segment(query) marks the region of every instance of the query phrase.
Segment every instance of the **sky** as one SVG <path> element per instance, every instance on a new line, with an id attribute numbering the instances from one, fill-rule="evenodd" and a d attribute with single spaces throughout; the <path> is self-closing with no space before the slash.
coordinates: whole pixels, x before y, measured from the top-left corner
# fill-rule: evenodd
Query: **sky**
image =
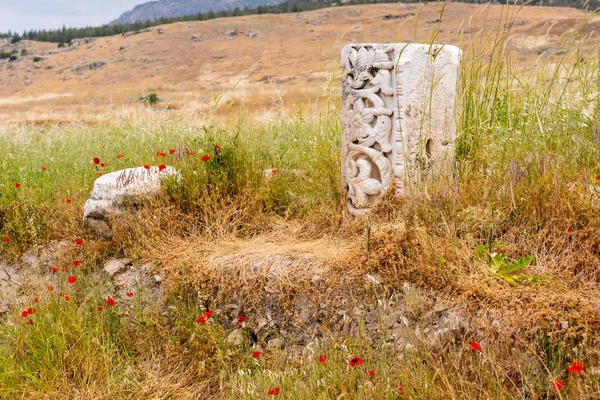
<path id="1" fill-rule="evenodd" d="M 69 27 L 81 27 L 89 25 L 95 26 L 104 24 L 118 18 L 123 12 L 149 0 L 0 0 L 0 32 L 15 31 L 21 33 L 25 30 L 38 29 L 52 29 L 61 28 L 63 24 Z"/>

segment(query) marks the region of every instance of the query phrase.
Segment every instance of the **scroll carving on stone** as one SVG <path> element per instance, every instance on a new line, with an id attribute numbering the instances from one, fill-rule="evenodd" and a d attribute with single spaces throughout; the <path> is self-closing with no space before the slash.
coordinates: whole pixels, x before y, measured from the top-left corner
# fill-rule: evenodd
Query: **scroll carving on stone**
<path id="1" fill-rule="evenodd" d="M 419 150 L 407 148 L 416 143 L 413 136 L 423 132 L 415 132 L 414 120 L 417 115 L 428 118 L 425 126 L 448 130 L 446 135 L 453 141 L 455 134 L 452 117 L 460 50 L 452 46 L 436 46 L 408 44 L 360 44 L 345 46 L 342 52 L 342 63 L 345 73 L 343 84 L 343 124 L 344 132 L 342 154 L 342 178 L 347 197 L 349 212 L 360 215 L 381 198 L 388 189 L 393 179 L 397 179 L 397 187 L 403 192 L 406 164 L 413 164 L 419 156 Z M 427 96 L 428 83 L 442 73 L 441 92 L 437 83 L 429 85 L 431 101 L 451 101 L 450 107 L 446 107 L 442 120 L 431 112 L 423 102 Z M 426 151 L 430 156 L 432 139 L 429 137 Z M 447 152 L 449 141 L 445 140 L 447 149 L 439 149 Z M 446 75 L 450 71 L 449 80 Z"/>

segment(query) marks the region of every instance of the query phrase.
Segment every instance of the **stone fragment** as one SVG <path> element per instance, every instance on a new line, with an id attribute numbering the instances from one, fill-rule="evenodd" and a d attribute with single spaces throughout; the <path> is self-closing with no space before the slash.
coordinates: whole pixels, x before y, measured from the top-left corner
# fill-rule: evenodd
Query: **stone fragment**
<path id="1" fill-rule="evenodd" d="M 107 261 L 104 265 L 104 270 L 109 276 L 113 276 L 114 275 L 122 270 L 127 268 L 127 266 L 131 265 L 131 260 L 127 259 L 112 259 Z"/>
<path id="2" fill-rule="evenodd" d="M 343 81 L 343 99 L 342 184 L 346 192 L 346 200 L 349 211 L 354 215 L 362 214 L 381 198 L 394 181 L 396 185 L 396 195 L 406 195 L 408 182 L 433 174 L 439 175 L 448 172 L 453 156 L 456 133 L 454 107 L 461 50 L 454 45 L 396 44 L 354 44 L 345 46 L 342 51 L 342 64 L 345 70 L 345 77 Z"/>
<path id="3" fill-rule="evenodd" d="M 236 346 L 238 346 L 242 344 L 243 340 L 243 334 L 241 330 L 240 329 L 236 329 L 229 334 L 227 338 L 227 342 Z"/>
<path id="4" fill-rule="evenodd" d="M 284 342 L 282 339 L 278 338 L 273 338 L 268 341 L 268 347 L 271 348 L 276 348 L 278 349 L 283 348 L 284 344 Z"/>
<path id="5" fill-rule="evenodd" d="M 177 171 L 171 165 L 161 171 L 155 166 L 148 169 L 142 167 L 125 169 L 106 174 L 96 179 L 90 198 L 85 202 L 83 219 L 84 225 L 97 235 L 106 238 L 110 238 L 112 233 L 111 222 L 114 217 L 124 212 L 132 211 L 136 205 L 146 202 L 161 191 L 161 180 L 170 176 L 177 175 Z"/>

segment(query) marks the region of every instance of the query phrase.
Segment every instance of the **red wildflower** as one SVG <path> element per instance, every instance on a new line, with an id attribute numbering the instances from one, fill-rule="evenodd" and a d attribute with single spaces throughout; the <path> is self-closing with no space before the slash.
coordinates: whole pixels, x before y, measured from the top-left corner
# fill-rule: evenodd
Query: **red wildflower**
<path id="1" fill-rule="evenodd" d="M 102 306 L 98 306 L 97 310 L 100 312 L 104 309 L 103 308 Z"/>
<path id="2" fill-rule="evenodd" d="M 215 144 L 214 147 L 215 151 L 216 151 L 218 152 L 221 148 L 221 146 L 217 144 Z"/>
<path id="3" fill-rule="evenodd" d="M 48 289 L 49 291 L 53 291 L 54 290 L 54 286 L 50 285 L 49 284 Z"/>
<path id="4" fill-rule="evenodd" d="M 165 157 L 167 155 L 163 152 L 157 152 L 157 156 L 161 157 Z"/>
<path id="5" fill-rule="evenodd" d="M 27 313 L 29 314 L 33 314 L 35 310 L 34 309 L 30 307 L 30 308 L 27 309 Z"/>
<path id="6" fill-rule="evenodd" d="M 69 272 L 69 268 L 67 265 L 64 270 L 67 274 Z"/>
<path id="7" fill-rule="evenodd" d="M 69 284 L 73 284 L 76 281 L 77 277 L 73 275 L 74 276 L 69 276 L 68 278 L 68 282 Z"/>
<path id="8" fill-rule="evenodd" d="M 132 296 L 133 298 L 134 294 L 133 292 L 129 292 L 128 294 L 127 292 L 127 296 L 131 298 Z"/>
<path id="9" fill-rule="evenodd" d="M 71 199 L 67 199 L 66 201 L 69 205 L 72 201 Z"/>
<path id="10" fill-rule="evenodd" d="M 83 244 L 83 240 L 80 238 L 76 238 L 76 244 L 81 245 Z"/>
<path id="11" fill-rule="evenodd" d="M 122 283 L 119 287 L 122 289 L 126 288 L 125 287 L 124 283 L 123 285 Z"/>
<path id="12" fill-rule="evenodd" d="M 35 303 L 38 303 L 39 302 L 39 298 L 35 297 L 34 300 Z"/>
<path id="13" fill-rule="evenodd" d="M 33 320 L 31 319 L 30 319 L 26 322 L 29 324 L 33 324 Z"/>
<path id="14" fill-rule="evenodd" d="M 205 323 L 207 319 L 206 318 L 205 316 L 200 316 L 199 318 L 198 316 L 197 322 L 200 323 Z"/>
<path id="15" fill-rule="evenodd" d="M 326 354 L 322 354 L 321 357 L 320 355 L 318 361 L 322 363 L 326 363 L 325 362 L 327 358 L 327 355 Z"/>
<path id="16" fill-rule="evenodd" d="M 252 353 L 252 357 L 258 359 L 262 353 L 263 352 L 258 351 L 255 351 Z"/>
<path id="17" fill-rule="evenodd" d="M 149 170 L 151 168 L 150 165 L 146 164 L 144 164 L 144 168 L 147 170 Z"/>
<path id="18" fill-rule="evenodd" d="M 170 149 L 169 152 L 171 155 L 175 154 L 176 150 L 174 149 Z"/>
<path id="19" fill-rule="evenodd" d="M 278 395 L 280 393 L 280 389 L 279 387 L 275 387 L 275 388 L 269 390 L 268 394 L 271 395 Z"/>
<path id="20" fill-rule="evenodd" d="M 41 171 L 44 172 L 47 170 L 46 167 L 41 167 Z"/>
<path id="21" fill-rule="evenodd" d="M 160 171 L 161 171 L 165 169 L 166 169 L 166 165 L 165 164 L 161 164 L 158 166 L 159 170 Z"/>
<path id="22" fill-rule="evenodd" d="M 188 152 L 188 155 L 193 156 L 194 154 L 194 152 L 190 150 L 186 151 Z"/>
<path id="23" fill-rule="evenodd" d="M 12 240 L 8 237 L 5 237 L 4 240 L 5 243 L 8 243 Z"/>
<path id="24" fill-rule="evenodd" d="M 567 229 L 567 233 L 572 233 L 572 230 L 569 226 Z"/>
<path id="25" fill-rule="evenodd" d="M 369 373 L 370 377 L 374 377 L 375 376 L 375 372 L 374 370 L 370 370 L 368 373 Z"/>
<path id="26" fill-rule="evenodd" d="M 246 319 L 245 316 L 241 315 L 237 317 L 237 324 L 240 325 L 244 323 Z"/>
<path id="27" fill-rule="evenodd" d="M 99 175 L 99 177 L 103 175 L 103 173 L 102 172 L 98 172 L 97 175 L 98 177 Z"/>
<path id="28" fill-rule="evenodd" d="M 402 392 L 404 388 L 403 384 L 399 384 L 397 388 L 397 390 L 400 394 Z"/>
<path id="29" fill-rule="evenodd" d="M 279 171 L 277 169 L 273 169 L 271 170 L 272 174 L 275 174 Z"/>
<path id="30" fill-rule="evenodd" d="M 124 158 L 124 155 L 123 154 L 119 154 L 118 153 L 117 158 L 120 159 Z"/>
<path id="31" fill-rule="evenodd" d="M 600 175 L 597 175 L 596 177 L 597 178 L 595 179 L 600 181 Z"/>
<path id="32" fill-rule="evenodd" d="M 51 271 L 53 272 L 51 273 L 55 273 L 59 270 L 58 269 L 57 267 L 53 267 Z"/>
<path id="33" fill-rule="evenodd" d="M 101 167 L 105 167 L 106 164 L 103 162 L 101 163 L 100 164 Z"/>
<path id="34" fill-rule="evenodd" d="M 93 163 L 96 164 L 100 164 L 100 159 L 96 157 L 94 158 L 93 159 Z"/>
<path id="35" fill-rule="evenodd" d="M 363 364 L 363 359 L 357 356 L 353 356 L 349 361 L 349 365 L 353 367 L 359 366 Z"/>
<path id="36" fill-rule="evenodd" d="M 109 297 L 106 301 L 106 304 L 111 307 L 115 305 L 115 301 L 114 299 Z"/>
<path id="37" fill-rule="evenodd" d="M 582 362 L 575 360 L 569 368 L 568 367 L 569 372 L 575 372 L 581 374 L 584 369 L 584 366 Z"/>
<path id="38" fill-rule="evenodd" d="M 480 346 L 476 341 L 472 341 L 470 345 L 471 349 L 475 350 L 476 351 L 481 351 L 481 347 Z"/>
<path id="39" fill-rule="evenodd" d="M 89 304 L 90 302 L 89 298 L 88 300 L 87 298 L 85 301 L 85 304 Z"/>
<path id="40" fill-rule="evenodd" d="M 74 260 L 72 263 L 73 266 L 76 267 L 80 266 L 82 262 L 82 260 Z"/>
<path id="41" fill-rule="evenodd" d="M 553 382 L 553 386 L 557 389 L 560 390 L 563 386 L 563 381 L 561 380 L 557 380 Z"/>
<path id="42" fill-rule="evenodd" d="M 65 295 L 64 297 L 65 301 L 69 301 L 69 299 L 70 299 L 68 295 Z"/>
<path id="43" fill-rule="evenodd" d="M 202 156 L 201 160 L 204 162 L 206 162 L 210 160 L 210 156 L 206 155 Z"/>
<path id="44" fill-rule="evenodd" d="M 210 318 L 213 314 L 213 311 L 211 310 L 207 310 L 209 311 L 206 311 L 204 315 L 206 318 Z"/>
<path id="45" fill-rule="evenodd" d="M 16 182 L 15 185 L 16 188 L 18 188 L 22 185 L 18 182 Z"/>
<path id="46" fill-rule="evenodd" d="M 23 311 L 22 311 L 21 315 L 26 318 L 28 316 L 28 312 L 29 311 L 25 310 Z"/>

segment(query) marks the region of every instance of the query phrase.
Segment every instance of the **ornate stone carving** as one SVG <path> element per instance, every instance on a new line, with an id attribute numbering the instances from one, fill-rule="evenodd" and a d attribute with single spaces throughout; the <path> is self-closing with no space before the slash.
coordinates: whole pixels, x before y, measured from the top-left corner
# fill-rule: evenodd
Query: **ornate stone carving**
<path id="1" fill-rule="evenodd" d="M 387 191 L 392 180 L 396 179 L 398 195 L 405 193 L 407 183 L 416 170 L 440 170 L 441 161 L 452 159 L 455 129 L 453 112 L 457 78 L 461 51 L 453 46 L 410 44 L 356 44 L 345 46 L 342 51 L 342 64 L 345 70 L 343 85 L 343 120 L 344 132 L 342 154 L 342 183 L 346 190 L 348 209 L 355 215 L 365 211 Z"/>

